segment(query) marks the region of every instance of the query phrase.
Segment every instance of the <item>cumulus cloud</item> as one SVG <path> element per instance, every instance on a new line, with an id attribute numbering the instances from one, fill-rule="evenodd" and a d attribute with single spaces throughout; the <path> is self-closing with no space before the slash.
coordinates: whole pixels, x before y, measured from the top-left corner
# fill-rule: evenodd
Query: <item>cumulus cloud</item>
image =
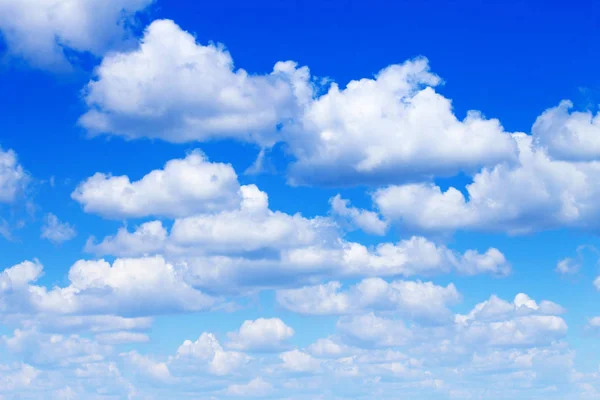
<path id="1" fill-rule="evenodd" d="M 564 100 L 557 106 L 547 110 L 535 120 L 532 130 L 532 135 L 537 145 L 545 149 L 550 156 L 555 159 L 573 161 L 592 161 L 600 159 L 600 113 L 593 115 L 591 111 L 584 112 L 570 111 L 573 106 L 572 102 Z"/>
<path id="2" fill-rule="evenodd" d="M 269 146 L 277 141 L 277 125 L 295 116 L 298 108 L 312 98 L 308 68 L 298 68 L 294 62 L 278 62 L 268 75 L 252 75 L 241 69 L 234 70 L 232 57 L 221 45 L 199 45 L 194 37 L 169 20 L 157 20 L 148 26 L 136 50 L 108 54 L 96 70 L 97 77 L 87 85 L 85 97 L 89 110 L 79 121 L 91 134 L 108 133 L 132 139 L 143 137 L 158 138 L 171 142 L 202 141 L 210 139 L 233 138 Z"/>
<path id="3" fill-rule="evenodd" d="M 3 316 L 18 315 L 23 313 L 60 315 L 97 314 L 129 316 L 146 316 L 168 312 L 195 311 L 205 310 L 215 305 L 215 300 L 188 285 L 173 266 L 160 257 L 133 259 L 116 259 L 112 265 L 104 260 L 91 261 L 79 260 L 69 270 L 69 285 L 65 287 L 55 287 L 49 290 L 45 287 L 34 285 L 44 271 L 40 263 L 34 262 L 25 262 L 7 269 L 0 274 L 0 312 Z"/>
<path id="4" fill-rule="evenodd" d="M 378 214 L 372 211 L 364 210 L 349 206 L 349 201 L 344 199 L 339 194 L 329 200 L 330 202 L 333 214 L 347 219 L 352 224 L 366 232 L 377 235 L 384 235 L 387 229 L 387 222 L 381 220 Z"/>
<path id="5" fill-rule="evenodd" d="M 175 361 L 183 361 L 189 364 L 199 362 L 205 365 L 207 369 L 211 374 L 219 376 L 229 375 L 249 362 L 252 358 L 241 352 L 224 350 L 215 335 L 211 333 L 203 332 L 195 342 L 187 340 L 178 348 Z"/>
<path id="6" fill-rule="evenodd" d="M 76 231 L 72 225 L 67 222 L 60 221 L 56 215 L 50 213 L 46 215 L 44 220 L 44 224 L 41 229 L 41 237 L 50 241 L 56 244 L 60 244 L 64 242 L 68 241 L 72 239 L 76 236 Z"/>
<path id="7" fill-rule="evenodd" d="M 33 0 L 14 1 L 10 0 L 0 0 L 0 30 L 10 53 L 23 58 L 35 66 L 45 68 L 67 68 L 69 63 L 66 51 L 87 52 L 100 56 L 109 49 L 122 47 L 124 41 L 130 36 L 127 26 L 131 23 L 136 12 L 151 4 L 152 0 L 110 0 L 101 2 L 82 0 L 61 1 Z"/>
<path id="8" fill-rule="evenodd" d="M 305 352 L 296 349 L 279 354 L 279 357 L 282 361 L 282 367 L 287 370 L 294 372 L 301 373 L 308 373 L 315 372 L 319 369 L 320 365 L 320 361 L 314 358 L 310 355 Z"/>
<path id="9" fill-rule="evenodd" d="M 142 355 L 135 351 L 131 351 L 126 353 L 122 353 L 121 356 L 130 364 L 135 367 L 136 371 L 154 380 L 162 382 L 168 382 L 172 380 L 172 376 L 166 363 L 156 361 L 147 356 Z"/>
<path id="10" fill-rule="evenodd" d="M 231 285 L 263 284 L 267 286 L 293 278 L 327 276 L 403 276 L 440 274 L 454 270 L 466 275 L 489 273 L 493 275 L 506 275 L 510 270 L 510 264 L 499 250 L 491 248 L 482 254 L 473 249 L 461 254 L 421 237 L 415 236 L 396 243 L 382 243 L 372 247 L 344 240 L 338 227 L 331 219 L 324 217 L 304 218 L 300 214 L 292 215 L 268 209 L 268 196 L 252 184 L 240 188 L 242 199 L 240 209 L 210 214 L 202 214 L 176 219 L 169 232 L 161 221 L 151 221 L 138 226 L 132 233 L 123 227 L 115 235 L 106 237 L 100 243 L 90 238 L 85 249 L 96 254 L 133 257 L 156 254 L 177 260 L 184 265 L 194 284 L 204 288 Z"/>
<path id="11" fill-rule="evenodd" d="M 395 347 L 407 344 L 411 338 L 413 333 L 405 324 L 402 320 L 397 320 L 387 319 L 379 317 L 373 313 L 356 316 L 342 317 L 337 321 L 337 330 L 350 342 L 359 346 L 374 347 Z"/>
<path id="12" fill-rule="evenodd" d="M 292 311 L 307 315 L 338 315 L 369 312 L 373 310 L 382 311 L 389 311 L 407 318 L 430 322 L 446 322 L 452 319 L 452 313 L 448 307 L 457 303 L 462 298 L 452 283 L 445 287 L 436 285 L 431 282 L 411 281 L 393 281 L 389 283 L 380 278 L 368 278 L 351 287 L 346 291 L 342 292 L 342 283 L 334 281 L 326 284 L 314 286 L 309 286 L 298 289 L 281 290 L 277 292 L 277 301 L 284 307 Z"/>
<path id="13" fill-rule="evenodd" d="M 72 198 L 82 204 L 85 211 L 111 218 L 120 218 L 154 216 L 178 217 L 203 212 L 210 212 L 234 208 L 238 205 L 241 199 L 240 188 L 235 171 L 229 164 L 210 163 L 200 151 L 190 152 L 184 159 L 174 159 L 166 163 L 163 169 L 152 171 L 139 180 L 132 183 L 128 176 L 112 176 L 101 173 L 97 173 L 80 184 L 72 194 Z"/>
<path id="14" fill-rule="evenodd" d="M 285 324 L 280 318 L 260 318 L 256 320 L 247 320 L 243 323 L 238 332 L 229 333 L 230 340 L 227 344 L 228 347 L 238 350 L 255 351 L 275 351 L 287 346 L 287 341 L 296 333 L 293 329 Z"/>
<path id="15" fill-rule="evenodd" d="M 516 294 L 512 303 L 502 300 L 495 296 L 491 296 L 487 301 L 477 304 L 468 315 L 456 315 L 456 322 L 459 335 L 463 341 L 476 344 L 484 344 L 492 346 L 524 346 L 547 345 L 564 337 L 568 328 L 566 323 L 559 315 L 567 311 L 558 304 L 548 301 L 543 301 L 539 304 L 524 293 Z"/>
<path id="16" fill-rule="evenodd" d="M 0 203 L 12 203 L 24 189 L 29 179 L 27 174 L 19 163 L 16 153 L 12 150 L 3 150 L 0 146 Z"/>
<path id="17" fill-rule="evenodd" d="M 290 169 L 291 181 L 297 183 L 336 185 L 396 183 L 434 175 L 452 175 L 461 170 L 471 171 L 485 165 L 492 166 L 499 162 L 516 158 L 516 145 L 510 135 L 504 131 L 498 120 L 488 120 L 475 111 L 470 111 L 462 122 L 453 113 L 450 101 L 432 89 L 442 81 L 430 71 L 427 59 L 419 58 L 383 68 L 373 80 L 365 78 L 349 82 L 343 90 L 333 82 L 327 93 L 312 102 L 287 135 L 291 151 L 297 159 Z"/>
<path id="18" fill-rule="evenodd" d="M 324 94 L 318 97 L 307 67 L 299 67 L 292 61 L 278 62 L 269 74 L 249 74 L 242 69 L 234 69 L 232 56 L 221 45 L 200 45 L 193 36 L 168 20 L 158 20 L 148 26 L 137 49 L 107 54 L 85 90 L 85 99 L 89 109 L 79 121 L 93 135 L 103 133 L 123 136 L 129 139 L 148 137 L 174 142 L 206 141 L 213 139 L 232 138 L 257 144 L 263 148 L 285 141 L 295 159 L 289 171 L 291 183 L 335 185 L 398 183 L 434 175 L 453 175 L 460 171 L 474 171 L 481 167 L 516 159 L 517 147 L 511 135 L 504 130 L 498 120 L 485 118 L 478 112 L 470 110 L 462 121 L 453 113 L 451 101 L 433 90 L 442 80 L 430 71 L 427 59 L 418 58 L 384 68 L 372 79 L 365 78 L 349 82 L 343 90 L 334 82 Z"/>
<path id="19" fill-rule="evenodd" d="M 375 192 L 374 200 L 381 213 L 388 219 L 412 228 L 433 231 L 445 231 L 459 229 L 472 229 L 486 231 L 505 231 L 515 234 L 560 227 L 594 228 L 600 212 L 596 199 L 600 188 L 595 177 L 600 171 L 600 163 L 594 161 L 574 163 L 551 158 L 543 149 L 534 145 L 532 137 L 524 134 L 514 134 L 519 146 L 519 161 L 517 165 L 501 164 L 491 169 L 484 169 L 473 177 L 473 183 L 466 186 L 467 197 L 458 189 L 451 187 L 445 191 L 432 184 L 425 183 L 386 187 Z"/>

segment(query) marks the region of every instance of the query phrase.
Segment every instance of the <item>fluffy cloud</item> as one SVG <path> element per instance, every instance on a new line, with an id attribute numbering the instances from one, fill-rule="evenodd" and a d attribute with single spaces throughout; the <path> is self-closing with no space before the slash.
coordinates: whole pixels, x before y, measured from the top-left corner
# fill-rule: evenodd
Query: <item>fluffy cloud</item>
<path id="1" fill-rule="evenodd" d="M 56 244 L 59 244 L 72 239 L 76 236 L 76 232 L 73 226 L 71 226 L 68 222 L 64 222 L 60 221 L 56 215 L 50 213 L 46 215 L 41 231 L 41 237 L 50 241 Z"/>
<path id="2" fill-rule="evenodd" d="M 13 202 L 16 198 L 23 190 L 28 181 L 28 176 L 21 165 L 19 163 L 16 153 L 12 150 L 8 150 L 4 151 L 0 146 L 0 203 L 8 203 Z"/>
<path id="3" fill-rule="evenodd" d="M 344 317 L 340 318 L 337 324 L 337 329 L 341 333 L 352 343 L 360 346 L 375 347 L 392 347 L 401 346 L 407 343 L 414 333 L 400 320 L 385 319 L 377 316 L 373 313 L 358 316 Z"/>
<path id="4" fill-rule="evenodd" d="M 375 203 L 385 217 L 409 227 L 433 231 L 461 229 L 472 229 L 488 231 L 506 231 L 510 233 L 523 233 L 545 229 L 561 227 L 594 228 L 600 212 L 596 199 L 600 190 L 596 177 L 600 171 L 600 163 L 595 161 L 575 163 L 553 159 L 542 149 L 535 145 L 531 136 L 523 134 L 514 134 L 519 146 L 519 161 L 517 165 L 501 164 L 491 169 L 484 169 L 473 177 L 473 183 L 466 186 L 467 195 L 452 187 L 445 191 L 432 184 L 412 184 L 388 187 L 377 191 L 374 195 Z"/>
<path id="5" fill-rule="evenodd" d="M 312 91 L 308 81 L 309 73 L 307 68 L 297 68 L 294 62 L 280 62 L 275 65 L 272 73 L 267 75 L 251 75 L 242 69 L 234 70 L 232 57 L 222 46 L 198 44 L 192 35 L 182 30 L 170 20 L 158 20 L 148 26 L 138 48 L 132 51 L 108 54 L 96 71 L 97 77 L 87 85 L 85 99 L 90 109 L 79 121 L 91 134 L 110 133 L 132 139 L 143 137 L 158 138 L 172 142 L 201 141 L 222 138 L 235 138 L 268 146 L 276 142 L 277 124 L 295 116 L 299 107 L 311 99 Z"/>
<path id="6" fill-rule="evenodd" d="M 35 365 L 42 365 L 67 366 L 73 364 L 77 364 L 102 361 L 112 351 L 109 346 L 102 345 L 89 339 L 81 337 L 77 335 L 53 335 L 40 333 L 32 330 L 28 331 L 15 330 L 12 337 L 2 336 L 2 344 L 12 353 L 19 354 L 21 358 L 30 364 Z"/>
<path id="7" fill-rule="evenodd" d="M 295 349 L 295 350 L 288 351 L 280 354 L 279 357 L 282 361 L 282 367 L 287 370 L 294 372 L 301 373 L 305 373 L 316 372 L 320 366 L 320 362 L 307 353 Z"/>
<path id="8" fill-rule="evenodd" d="M 277 301 L 284 307 L 292 311 L 308 315 L 346 314 L 359 313 L 372 310 L 387 311 L 413 319 L 424 321 L 447 321 L 452 318 L 452 314 L 448 307 L 460 301 L 460 295 L 452 283 L 445 287 L 436 285 L 431 282 L 409 281 L 394 281 L 389 283 L 379 278 L 370 278 L 362 281 L 344 292 L 341 291 L 342 284 L 338 282 L 331 282 L 327 284 L 288 290 L 281 290 L 277 292 Z"/>
<path id="9" fill-rule="evenodd" d="M 33 284 L 42 274 L 42 264 L 31 262 L 25 262 L 7 269 L 0 274 L 0 314 L 4 317 L 24 314 L 60 315 L 97 314 L 135 316 L 145 316 L 169 312 L 206 310 L 215 304 L 215 300 L 185 283 L 176 269 L 160 257 L 134 259 L 116 259 L 112 265 L 103 260 L 93 261 L 80 260 L 73 265 L 69 272 L 70 285 L 63 287 L 55 287 L 50 290 Z"/>
<path id="10" fill-rule="evenodd" d="M 22 57 L 36 66 L 50 68 L 63 68 L 69 65 L 64 50 L 73 50 L 79 52 L 90 52 L 95 55 L 101 55 L 110 48 L 121 47 L 124 40 L 129 36 L 127 26 L 136 12 L 143 9 L 150 4 L 153 0 L 110 0 L 101 2 L 84 0 L 61 1 L 33 0 L 14 1 L 10 0 L 0 0 L 0 30 L 11 54 Z"/>
<path id="11" fill-rule="evenodd" d="M 600 113 L 594 115 L 590 112 L 569 112 L 573 106 L 572 102 L 564 100 L 556 107 L 548 109 L 536 119 L 532 129 L 532 134 L 537 145 L 545 149 L 552 158 L 573 161 L 591 161 L 600 159 Z"/>
<path id="12" fill-rule="evenodd" d="M 386 67 L 373 79 L 350 81 L 343 90 L 333 82 L 325 94 L 316 98 L 308 69 L 290 61 L 277 63 L 269 75 L 251 75 L 241 69 L 235 70 L 230 54 L 221 46 L 199 44 L 192 35 L 182 30 L 170 20 L 157 20 L 148 27 L 137 49 L 106 55 L 97 70 L 97 76 L 86 86 L 85 97 L 89 110 L 79 121 L 91 134 L 108 133 L 132 139 L 144 137 L 157 138 L 173 142 L 204 141 L 212 139 L 231 138 L 256 143 L 263 148 L 285 141 L 296 160 L 290 168 L 290 182 L 333 185 L 396 183 L 436 174 L 449 175 L 516 159 L 516 145 L 511 135 L 504 131 L 498 120 L 485 118 L 475 111 L 470 111 L 462 121 L 453 114 L 451 102 L 433 89 L 442 80 L 429 71 L 428 60 L 421 58 Z"/>
<path id="13" fill-rule="evenodd" d="M 461 340 L 473 344 L 483 344 L 493 346 L 524 346 L 547 345 L 554 341 L 563 338 L 568 328 L 566 322 L 558 315 L 563 313 L 567 310 L 550 301 L 543 301 L 539 304 L 525 294 L 521 293 L 516 296 L 512 303 L 502 300 L 495 296 L 491 296 L 487 301 L 477 304 L 469 314 L 456 316 L 458 334 Z"/>
<path id="14" fill-rule="evenodd" d="M 82 204 L 85 211 L 113 218 L 141 217 L 149 215 L 175 217 L 188 215 L 201 212 L 207 212 L 235 208 L 241 200 L 240 189 L 236 174 L 230 164 L 210 163 L 200 151 L 193 151 L 183 159 L 169 160 L 162 170 L 154 170 L 138 181 L 131 182 L 128 176 L 115 177 L 98 173 L 81 183 L 72 194 L 72 198 Z"/>
<path id="15" fill-rule="evenodd" d="M 260 318 L 254 321 L 248 320 L 243 323 L 238 332 L 229 333 L 230 341 L 227 346 L 236 350 L 257 351 L 269 351 L 278 350 L 286 346 L 286 341 L 292 337 L 295 333 L 293 329 L 285 324 L 280 318 L 272 318 L 268 319 Z"/>
<path id="16" fill-rule="evenodd" d="M 374 79 L 363 79 L 349 82 L 343 90 L 333 83 L 327 93 L 311 103 L 286 138 L 297 160 L 291 167 L 291 182 L 332 185 L 395 183 L 435 174 L 452 175 L 461 170 L 469 170 L 516 158 L 516 145 L 510 135 L 504 131 L 498 120 L 486 120 L 478 112 L 470 111 L 462 122 L 453 114 L 450 101 L 434 91 L 433 87 L 440 83 L 440 78 L 430 72 L 427 59 L 421 58 L 383 68 Z"/>
<path id="17" fill-rule="evenodd" d="M 138 372 L 154 380 L 164 382 L 168 382 L 172 380 L 172 376 L 166 363 L 162 362 L 158 362 L 146 356 L 140 354 L 135 351 L 131 351 L 126 353 L 122 353 L 121 356 L 129 363 L 135 367 Z"/>
<path id="18" fill-rule="evenodd" d="M 267 220 L 289 222 L 289 229 L 283 225 L 277 229 L 257 229 L 240 213 L 237 220 L 221 215 L 193 218 L 197 221 L 214 221 L 215 223 L 194 226 L 197 232 L 205 234 L 187 242 L 175 241 L 173 233 L 164 241 L 164 231 L 158 223 L 153 226 L 143 225 L 133 234 L 122 229 L 116 236 L 108 237 L 98 244 L 89 241 L 87 250 L 99 253 L 134 256 L 142 254 L 164 254 L 180 263 L 189 281 L 202 289 L 220 292 L 240 287 L 274 287 L 292 283 L 297 285 L 307 281 L 320 280 L 325 277 L 405 276 L 442 274 L 455 270 L 462 274 L 471 275 L 485 273 L 496 275 L 506 275 L 510 270 L 510 265 L 499 250 L 491 248 L 482 254 L 472 249 L 460 254 L 442 245 L 438 245 L 422 237 L 414 237 L 395 243 L 382 243 L 374 247 L 367 247 L 359 243 L 346 241 L 331 233 L 331 225 L 319 219 L 308 220 L 297 216 L 269 212 Z M 156 236 L 148 237 L 140 232 L 158 232 Z M 277 226 L 266 221 L 257 226 Z M 223 224 L 221 229 L 213 229 L 216 223 Z M 305 230 L 293 230 L 294 225 Z M 230 238 L 224 232 L 233 232 Z"/>
<path id="19" fill-rule="evenodd" d="M 210 373 L 219 376 L 228 375 L 235 371 L 250 361 L 250 357 L 241 352 L 224 350 L 214 334 L 205 332 L 195 341 L 186 340 L 177 350 L 176 361 L 180 360 L 191 364 L 198 362 L 204 363 Z"/>
<path id="20" fill-rule="evenodd" d="M 349 206 L 349 201 L 344 199 L 343 200 L 339 194 L 329 200 L 330 202 L 333 214 L 347 219 L 352 224 L 366 232 L 377 235 L 384 235 L 387 229 L 387 223 L 379 218 L 378 214 L 372 211 L 364 210 Z"/>

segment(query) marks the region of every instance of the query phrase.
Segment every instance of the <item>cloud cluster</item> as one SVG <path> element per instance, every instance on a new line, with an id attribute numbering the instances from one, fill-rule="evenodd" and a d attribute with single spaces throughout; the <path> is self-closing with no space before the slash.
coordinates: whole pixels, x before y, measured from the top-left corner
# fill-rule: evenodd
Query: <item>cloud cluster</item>
<path id="1" fill-rule="evenodd" d="M 544 149 L 536 146 L 531 136 L 516 133 L 514 137 L 519 146 L 519 163 L 515 165 L 509 164 L 500 164 L 490 169 L 484 169 L 473 177 L 473 182 L 466 186 L 467 196 L 453 186 L 443 192 L 439 187 L 429 183 L 423 183 L 391 186 L 375 191 L 373 198 L 379 210 L 387 219 L 412 228 L 431 231 L 449 231 L 459 229 L 468 229 L 488 231 L 504 231 L 515 234 L 562 227 L 594 229 L 600 210 L 595 200 L 600 190 L 595 177 L 600 171 L 600 163 L 596 161 L 584 162 L 570 162 L 551 158 Z"/>

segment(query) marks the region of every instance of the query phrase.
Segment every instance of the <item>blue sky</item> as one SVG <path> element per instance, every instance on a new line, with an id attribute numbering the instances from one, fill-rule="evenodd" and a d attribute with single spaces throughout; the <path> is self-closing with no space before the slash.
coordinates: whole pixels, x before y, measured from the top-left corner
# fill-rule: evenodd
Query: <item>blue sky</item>
<path id="1" fill-rule="evenodd" d="M 398 399 L 529 399 L 600 398 L 599 226 L 600 114 L 598 3 L 568 5 L 555 2 L 352 2 L 206 2 L 134 0 L 85 1 L 77 0 L 0 1 L 0 399 Z"/>

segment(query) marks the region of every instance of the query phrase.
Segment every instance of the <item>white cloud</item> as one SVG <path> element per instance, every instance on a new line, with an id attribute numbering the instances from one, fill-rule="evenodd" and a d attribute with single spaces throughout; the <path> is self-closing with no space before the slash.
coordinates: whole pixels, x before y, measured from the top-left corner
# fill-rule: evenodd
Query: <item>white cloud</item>
<path id="1" fill-rule="evenodd" d="M 555 271 L 561 274 L 565 275 L 576 274 L 579 270 L 581 266 L 578 260 L 574 260 L 573 258 L 568 257 L 558 261 Z"/>
<path id="2" fill-rule="evenodd" d="M 368 278 L 351 287 L 345 292 L 341 292 L 342 283 L 332 282 L 322 285 L 304 287 L 299 289 L 281 290 L 277 292 L 277 301 L 284 307 L 292 311 L 308 315 L 315 315 L 363 313 L 370 310 L 387 311 L 412 319 L 434 322 L 444 322 L 452 319 L 452 313 L 447 307 L 456 303 L 460 300 L 460 295 L 452 283 L 445 287 L 435 285 L 431 282 L 409 281 L 394 281 L 389 283 L 379 278 Z"/>
<path id="3" fill-rule="evenodd" d="M 333 214 L 346 218 L 350 221 L 350 223 L 368 233 L 379 235 L 384 235 L 387 229 L 387 222 L 381 220 L 378 214 L 372 211 L 364 210 L 353 207 L 349 207 L 349 201 L 344 199 L 343 200 L 339 194 L 329 200 L 330 202 Z"/>
<path id="4" fill-rule="evenodd" d="M 220 376 L 228 375 L 239 369 L 250 361 L 250 357 L 241 352 L 231 351 L 225 351 L 217 339 L 214 334 L 205 332 L 195 341 L 186 340 L 178 349 L 176 359 L 185 361 L 189 364 L 194 363 L 196 360 L 207 364 L 209 373 Z"/>
<path id="5" fill-rule="evenodd" d="M 385 319 L 377 316 L 373 313 L 357 316 L 343 317 L 338 320 L 337 329 L 351 342 L 361 346 L 374 347 L 392 347 L 401 346 L 409 342 L 412 336 L 411 330 L 400 320 Z"/>
<path id="6" fill-rule="evenodd" d="M 600 276 L 598 276 L 594 281 L 594 285 L 596 288 L 596 289 L 600 290 Z"/>
<path id="7" fill-rule="evenodd" d="M 86 212 L 95 213 L 112 218 L 142 217 L 151 215 L 173 217 L 184 216 L 202 212 L 210 212 L 236 208 L 241 200 L 240 189 L 236 174 L 230 164 L 210 163 L 200 151 L 190 152 L 184 159 L 176 159 L 168 161 L 162 170 L 154 170 L 138 181 L 131 182 L 128 176 L 115 177 L 98 173 L 81 183 L 72 194 L 72 198 L 82 204 Z"/>
<path id="8" fill-rule="evenodd" d="M 282 367 L 287 370 L 294 372 L 303 373 L 312 373 L 316 372 L 320 367 L 320 361 L 314 358 L 310 355 L 300 350 L 296 349 L 279 354 L 279 358 L 282 360 Z"/>
<path id="9" fill-rule="evenodd" d="M 487 273 L 499 276 L 505 275 L 512 269 L 500 250 L 490 248 L 484 254 L 472 249 L 460 254 L 442 245 L 438 245 L 422 237 L 415 236 L 396 243 L 384 243 L 371 247 L 342 239 L 331 221 L 318 217 L 310 219 L 268 210 L 249 212 L 243 208 L 239 211 L 193 217 L 175 221 L 170 236 L 160 222 L 151 222 L 143 225 L 131 233 L 124 229 L 98 243 L 89 240 L 85 250 L 101 255 L 134 256 L 156 254 L 162 254 L 184 265 L 190 282 L 207 290 L 221 291 L 240 286 L 275 287 L 287 282 L 298 284 L 325 278 L 373 276 L 399 276 L 432 275 L 454 271 L 467 275 Z"/>
<path id="10" fill-rule="evenodd" d="M 135 351 L 131 351 L 126 353 L 122 353 L 121 356 L 128 362 L 135 367 L 138 372 L 152 379 L 164 382 L 168 382 L 172 380 L 172 376 L 166 363 L 162 362 L 158 362 L 146 356 L 140 354 Z"/>
<path id="11" fill-rule="evenodd" d="M 160 257 L 133 259 L 116 259 L 112 265 L 103 260 L 90 261 L 80 260 L 73 265 L 68 273 L 70 285 L 65 287 L 54 287 L 50 290 L 32 284 L 42 275 L 42 266 L 38 263 L 25 262 L 5 270 L 0 275 L 0 314 L 17 315 L 24 313 L 57 315 L 98 314 L 113 314 L 129 316 L 146 316 L 168 312 L 195 311 L 206 310 L 215 304 L 215 300 L 188 285 L 173 266 Z"/>
<path id="12" fill-rule="evenodd" d="M 226 391 L 227 395 L 238 396 L 261 397 L 270 394 L 273 390 L 273 386 L 259 377 L 252 380 L 246 384 L 233 384 L 228 387 Z"/>
<path id="13" fill-rule="evenodd" d="M 204 141 L 210 139 L 235 138 L 268 146 L 276 143 L 277 124 L 295 116 L 299 107 L 312 98 L 308 68 L 297 68 L 294 62 L 278 62 L 269 75 L 251 75 L 242 69 L 234 70 L 232 57 L 222 46 L 210 44 L 205 46 L 197 43 L 194 37 L 169 20 L 157 20 L 148 26 L 138 48 L 132 51 L 107 54 L 96 71 L 97 77 L 87 85 L 85 99 L 90 109 L 79 121 L 91 134 L 108 133 L 123 136 L 130 139 L 144 137 L 159 138 L 171 142 Z"/>
<path id="14" fill-rule="evenodd" d="M 19 354 L 21 358 L 30 364 L 35 365 L 44 365 L 67 366 L 73 364 L 78 364 L 102 361 L 105 357 L 111 353 L 111 348 L 86 338 L 76 335 L 55 335 L 45 334 L 31 330 L 25 331 L 17 329 L 14 332 L 12 337 L 3 336 L 1 341 L 6 348 L 12 353 Z"/>
<path id="15" fill-rule="evenodd" d="M 593 328 L 600 328 L 600 317 L 593 317 L 588 320 L 588 325 Z"/>
<path id="16" fill-rule="evenodd" d="M 473 344 L 482 344 L 492 346 L 525 346 L 548 345 L 554 341 L 563 338 L 568 328 L 566 322 L 558 315 L 567 311 L 558 304 L 548 301 L 543 301 L 539 304 L 523 293 L 516 295 L 512 304 L 492 295 L 488 301 L 477 304 L 468 315 L 456 315 L 456 322 L 459 336 L 463 341 Z"/>
<path id="17" fill-rule="evenodd" d="M 176 219 L 169 233 L 160 221 L 153 221 L 142 224 L 131 233 L 125 228 L 120 228 L 116 235 L 106 237 L 99 243 L 95 243 L 93 239 L 89 240 L 85 250 L 101 255 L 107 254 L 125 256 L 133 256 L 145 254 L 191 255 L 214 254 L 224 255 L 249 253 L 264 250 L 280 251 L 289 248 L 295 248 L 335 240 L 338 236 L 337 228 L 333 222 L 323 217 L 308 219 L 298 214 L 292 215 L 268 209 L 268 195 L 253 185 L 240 186 L 241 200 L 239 209 L 210 214 L 202 214 Z"/>
<path id="18" fill-rule="evenodd" d="M 0 203 L 12 203 L 24 189 L 30 178 L 19 163 L 16 153 L 12 150 L 8 150 L 4 151 L 0 146 Z"/>
<path id="19" fill-rule="evenodd" d="M 545 149 L 550 156 L 556 159 L 575 161 L 591 161 L 600 159 L 600 113 L 593 115 L 590 111 L 584 112 L 569 112 L 573 106 L 572 102 L 565 100 L 555 107 L 547 110 L 537 118 L 532 128 L 532 134 L 537 145 Z"/>
<path id="20" fill-rule="evenodd" d="M 334 338 L 330 337 L 318 339 L 313 343 L 307 347 L 307 351 L 314 356 L 327 358 L 330 357 L 337 357 L 349 354 L 351 352 L 352 348 L 340 342 Z"/>
<path id="21" fill-rule="evenodd" d="M 462 322 L 469 320 L 474 320 L 495 321 L 509 318 L 512 316 L 523 316 L 535 314 L 544 315 L 559 315 L 567 311 L 559 305 L 550 301 L 543 300 L 539 305 L 527 295 L 523 293 L 518 293 L 512 302 L 508 302 L 501 299 L 494 295 L 490 296 L 488 300 L 477 304 L 469 314 L 462 316 L 457 316 L 457 321 Z"/>
<path id="22" fill-rule="evenodd" d="M 484 169 L 473 178 L 473 182 L 466 187 L 468 197 L 453 187 L 442 193 L 440 188 L 431 184 L 413 184 L 384 188 L 375 193 L 374 200 L 383 215 L 387 218 L 413 228 L 438 231 L 443 230 L 466 229 L 505 231 L 512 233 L 525 233 L 542 229 L 562 227 L 593 228 L 600 210 L 596 201 L 600 188 L 595 177 L 600 171 L 600 162 L 585 162 L 573 163 L 551 159 L 543 150 L 533 145 L 531 136 L 523 134 L 514 134 L 519 146 L 519 165 L 501 164 L 492 169 Z"/>
<path id="23" fill-rule="evenodd" d="M 19 364 L 16 368 L 3 365 L 0 365 L 0 393 L 5 392 L 18 392 L 28 388 L 39 375 L 39 371 L 30 365 L 24 364 Z"/>
<path id="24" fill-rule="evenodd" d="M 73 226 L 71 226 L 68 222 L 64 222 L 60 221 L 56 215 L 50 213 L 46 215 L 41 231 L 41 237 L 50 241 L 56 244 L 59 244 L 68 241 L 72 239 L 76 236 L 76 232 Z"/>
<path id="25" fill-rule="evenodd" d="M 45 68 L 66 68 L 69 62 L 64 50 L 73 50 L 79 52 L 89 52 L 95 55 L 101 55 L 109 49 L 122 46 L 123 42 L 129 35 L 127 24 L 132 22 L 133 15 L 150 4 L 153 0 L 108 0 L 100 2 L 84 0 L 57 1 L 43 0 L 24 0 L 20 1 L 0 0 L 0 30 L 8 46 L 9 52 L 25 59 L 34 65 Z"/>
<path id="26" fill-rule="evenodd" d="M 342 91 L 334 82 L 326 94 L 312 102 L 296 124 L 290 128 L 286 138 L 297 160 L 291 167 L 291 182 L 297 183 L 336 185 L 396 183 L 436 174 L 452 175 L 461 170 L 474 170 L 483 165 L 492 165 L 516 157 L 516 146 L 509 134 L 504 131 L 497 119 L 486 120 L 478 112 L 470 111 L 462 122 L 452 112 L 451 101 L 436 93 L 433 87 L 440 83 L 440 78 L 430 72 L 428 61 L 422 57 L 398 65 L 391 65 L 380 71 L 375 78 L 350 81 Z"/>
<path id="27" fill-rule="evenodd" d="M 260 318 L 256 320 L 246 320 L 242 325 L 238 331 L 229 333 L 230 342 L 226 343 L 228 347 L 238 350 L 255 351 L 275 351 L 287 346 L 287 341 L 294 335 L 295 331 L 278 318 Z"/>

